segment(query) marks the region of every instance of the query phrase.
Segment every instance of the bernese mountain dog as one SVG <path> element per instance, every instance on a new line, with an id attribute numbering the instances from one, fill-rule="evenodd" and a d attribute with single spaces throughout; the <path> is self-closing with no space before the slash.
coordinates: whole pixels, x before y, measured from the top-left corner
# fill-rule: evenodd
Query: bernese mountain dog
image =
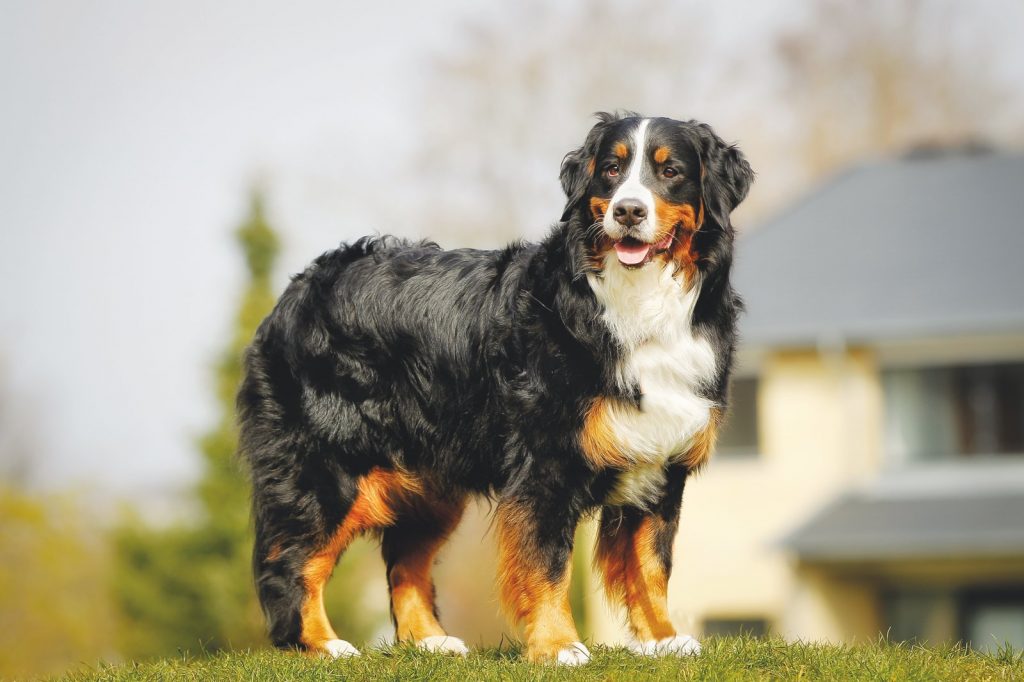
<path id="1" fill-rule="evenodd" d="M 324 254 L 293 279 L 248 348 L 238 401 L 241 451 L 251 469 L 255 531 L 254 568 L 256 585 L 273 644 L 342 656 L 360 653 L 334 632 L 323 607 L 323 590 L 340 556 L 357 535 L 379 536 L 397 638 L 430 650 L 466 654 L 466 646 L 439 624 L 431 572 L 436 555 L 459 521 L 470 495 L 493 499 L 498 544 L 500 601 L 508 615 L 523 626 L 528 660 L 580 664 L 590 660 L 569 608 L 570 559 L 577 525 L 588 512 L 600 515 L 595 561 L 610 597 L 624 605 L 639 654 L 697 654 L 699 642 L 677 632 L 668 615 L 667 588 L 684 482 L 709 459 L 725 409 L 740 301 L 729 282 L 734 232 L 729 215 L 745 196 L 754 174 L 740 150 L 723 142 L 706 123 L 600 113 L 582 146 L 564 157 L 559 178 L 568 199 L 561 219 L 541 243 L 517 243 L 500 250 L 443 250 L 433 243 L 368 237 Z"/>

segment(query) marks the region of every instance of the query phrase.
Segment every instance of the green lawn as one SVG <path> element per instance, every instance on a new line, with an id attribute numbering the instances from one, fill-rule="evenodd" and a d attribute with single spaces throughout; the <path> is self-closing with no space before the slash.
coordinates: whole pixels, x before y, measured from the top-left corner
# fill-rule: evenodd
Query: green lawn
<path id="1" fill-rule="evenodd" d="M 429 654 L 404 647 L 366 650 L 361 658 L 335 661 L 267 650 L 250 653 L 229 653 L 203 657 L 185 657 L 146 663 L 85 668 L 58 679 L 67 680 L 243 680 L 257 682 L 276 680 L 449 680 L 464 682 L 483 680 L 733 680 L 741 679 L 920 680 L 1024 680 L 1024 655 L 1019 651 L 1006 650 L 996 655 L 986 655 L 955 647 L 936 649 L 882 643 L 853 647 L 788 644 L 776 639 L 722 638 L 706 640 L 703 654 L 695 658 L 640 659 L 623 650 L 593 647 L 594 660 L 587 666 L 572 669 L 527 664 L 517 648 L 490 649 L 473 652 L 466 660 Z"/>

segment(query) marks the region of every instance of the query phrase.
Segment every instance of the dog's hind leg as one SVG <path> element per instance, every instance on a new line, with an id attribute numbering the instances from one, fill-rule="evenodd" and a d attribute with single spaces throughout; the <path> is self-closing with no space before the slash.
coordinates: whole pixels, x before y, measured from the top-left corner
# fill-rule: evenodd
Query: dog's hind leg
<path id="1" fill-rule="evenodd" d="M 382 554 L 386 564 L 392 616 L 396 629 L 396 638 L 400 641 L 414 641 L 419 647 L 429 650 L 464 655 L 469 652 L 461 639 L 448 635 L 439 623 L 431 572 L 437 553 L 460 521 L 465 507 L 465 499 L 460 496 L 445 498 L 428 494 L 411 501 L 400 513 L 395 525 L 384 530 L 382 537 Z"/>
<path id="2" fill-rule="evenodd" d="M 256 575 L 259 595 L 270 624 L 271 640 L 279 647 L 297 646 L 313 652 L 324 652 L 336 657 L 358 655 L 358 650 L 346 641 L 339 639 L 328 620 L 323 601 L 324 589 L 340 556 L 353 540 L 361 534 L 387 527 L 395 521 L 398 509 L 404 506 L 403 499 L 418 493 L 420 484 L 414 477 L 396 470 L 374 469 L 367 474 L 351 481 L 340 493 L 349 503 L 332 531 L 313 534 L 299 529 L 304 518 L 321 518 L 321 513 L 312 514 L 308 507 L 317 505 L 312 499 L 304 500 L 302 514 L 295 508 L 281 513 L 282 523 L 275 526 L 261 522 L 262 515 L 257 503 Z M 273 540 L 268 536 L 273 527 Z"/>
<path id="3" fill-rule="evenodd" d="M 339 522 L 351 518 L 356 509 L 357 489 L 355 479 L 342 481 L 333 510 L 327 510 L 312 491 L 300 491 L 287 476 L 277 476 L 273 484 L 256 486 L 254 497 L 255 540 L 253 562 L 257 593 L 267 621 L 270 638 L 274 645 L 283 648 L 293 647 L 329 653 L 334 656 L 359 654 L 355 647 L 339 639 L 331 627 L 323 606 L 323 588 L 339 556 L 357 532 L 351 523 Z"/>

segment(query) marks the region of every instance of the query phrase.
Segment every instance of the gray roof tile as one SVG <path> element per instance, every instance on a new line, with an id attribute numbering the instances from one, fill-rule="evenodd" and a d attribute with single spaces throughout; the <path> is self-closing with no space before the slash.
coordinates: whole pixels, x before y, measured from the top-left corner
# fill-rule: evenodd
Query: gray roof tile
<path id="1" fill-rule="evenodd" d="M 806 561 L 877 561 L 907 559 L 972 557 L 1024 557 L 1024 493 L 1003 493 L 993 495 L 982 493 L 944 497 L 881 498 L 855 494 L 847 495 L 829 506 L 783 540 L 782 544 Z"/>
<path id="2" fill-rule="evenodd" d="M 747 346 L 803 346 L 839 340 L 852 343 L 948 334 L 1024 331 L 1024 156 L 997 154 L 963 154 L 914 159 L 900 159 L 857 167 L 838 176 L 784 213 L 737 241 L 734 284 L 747 303 L 747 313 L 741 321 L 741 336 Z"/>

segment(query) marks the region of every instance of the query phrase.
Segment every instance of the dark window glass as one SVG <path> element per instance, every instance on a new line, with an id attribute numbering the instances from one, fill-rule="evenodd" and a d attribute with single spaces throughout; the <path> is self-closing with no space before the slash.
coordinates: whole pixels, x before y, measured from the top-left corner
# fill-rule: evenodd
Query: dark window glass
<path id="1" fill-rule="evenodd" d="M 896 461 L 944 460 L 979 455 L 1024 455 L 1024 363 L 995 364 L 888 370 L 882 374 L 885 396 L 887 454 Z"/>
<path id="2" fill-rule="evenodd" d="M 908 589 L 904 590 L 890 590 L 882 593 L 882 602 L 885 621 L 883 631 L 890 641 L 936 645 L 953 640 L 955 636 L 956 605 L 952 593 L 947 590 L 931 590 Z"/>
<path id="3" fill-rule="evenodd" d="M 703 621 L 703 635 L 720 636 L 735 636 L 744 635 L 756 637 L 762 637 L 768 634 L 769 628 L 768 620 L 763 618 L 710 618 Z"/>
<path id="4" fill-rule="evenodd" d="M 1024 592 L 1019 589 L 1009 589 L 1004 591 L 990 590 L 964 593 L 961 597 L 961 639 L 975 650 L 994 653 L 1009 644 L 1017 651 L 1024 649 Z"/>
<path id="5" fill-rule="evenodd" d="M 1004 587 L 972 588 L 944 590 L 898 589 L 885 591 L 881 594 L 885 620 L 883 632 L 893 641 L 912 642 L 934 646 L 959 640 L 976 650 L 993 653 L 1008 644 L 1019 650 L 1024 646 L 1024 591 L 1018 584 Z"/>
<path id="6" fill-rule="evenodd" d="M 759 447 L 758 438 L 757 402 L 758 382 L 756 378 L 736 378 L 731 381 L 729 400 L 729 411 L 724 428 L 720 431 L 716 451 L 721 456 L 753 456 L 758 454 Z"/>

